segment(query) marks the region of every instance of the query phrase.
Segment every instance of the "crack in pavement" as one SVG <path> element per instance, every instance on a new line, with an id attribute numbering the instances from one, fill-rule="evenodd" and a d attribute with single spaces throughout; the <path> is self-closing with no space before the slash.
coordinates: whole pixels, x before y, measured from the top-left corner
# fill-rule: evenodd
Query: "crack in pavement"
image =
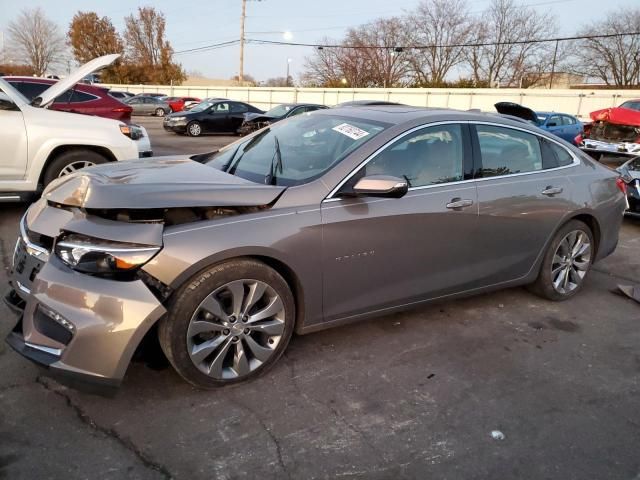
<path id="1" fill-rule="evenodd" d="M 277 460 L 279 465 L 282 470 L 286 475 L 288 479 L 292 478 L 290 473 L 284 461 L 282 453 L 282 449 L 279 441 L 273 433 L 267 426 L 262 419 L 256 412 L 246 405 L 240 401 L 234 395 L 236 404 L 240 406 L 244 409 L 251 414 L 261 427 L 267 434 L 271 440 L 274 445 L 276 449 Z"/>
<path id="2" fill-rule="evenodd" d="M 612 277 L 618 279 L 626 281 L 631 282 L 635 284 L 639 283 L 637 279 L 632 279 L 632 278 L 617 274 L 604 270 L 602 270 L 592 267 L 592 271 Z"/>
<path id="3" fill-rule="evenodd" d="M 114 440 L 130 452 L 148 469 L 158 472 L 167 480 L 172 480 L 173 476 L 165 466 L 150 459 L 132 440 L 122 437 L 115 429 L 104 427 L 98 424 L 83 410 L 81 406 L 74 402 L 72 398 L 64 392 L 58 389 L 53 388 L 44 380 L 42 376 L 38 376 L 35 381 L 45 389 L 64 399 L 68 407 L 72 409 L 80 421 L 92 429 Z"/>

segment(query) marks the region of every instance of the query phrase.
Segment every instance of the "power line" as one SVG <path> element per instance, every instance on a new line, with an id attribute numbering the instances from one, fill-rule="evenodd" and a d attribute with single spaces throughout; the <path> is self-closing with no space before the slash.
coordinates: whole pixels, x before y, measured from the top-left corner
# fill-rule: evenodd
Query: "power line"
<path id="1" fill-rule="evenodd" d="M 307 43 L 280 41 L 260 39 L 246 39 L 248 43 L 258 44 L 311 47 L 318 48 L 371 49 L 394 49 L 398 51 L 416 49 L 451 48 L 476 47 L 506 45 L 530 44 L 547 43 L 553 42 L 620 37 L 640 35 L 640 32 L 630 32 L 610 34 L 590 35 L 536 39 L 520 40 L 496 42 L 483 42 L 442 45 L 399 45 L 391 46 L 369 45 L 320 44 L 316 43 Z"/>
<path id="2" fill-rule="evenodd" d="M 484 42 L 466 43 L 443 45 L 397 45 L 392 47 L 388 46 L 372 45 L 350 45 L 336 44 L 306 43 L 286 41 L 281 41 L 261 39 L 246 39 L 246 43 L 261 45 L 294 46 L 311 47 L 319 49 L 330 48 L 357 49 L 393 49 L 399 52 L 406 50 L 417 50 L 439 48 L 468 48 L 504 45 L 535 44 L 567 41 L 580 40 L 587 40 L 618 37 L 635 36 L 640 35 L 640 32 L 628 32 L 611 34 L 589 35 L 520 40 L 496 42 Z M 173 54 L 198 53 L 233 46 L 240 43 L 240 39 L 230 40 L 230 41 L 217 43 L 180 51 Z"/>

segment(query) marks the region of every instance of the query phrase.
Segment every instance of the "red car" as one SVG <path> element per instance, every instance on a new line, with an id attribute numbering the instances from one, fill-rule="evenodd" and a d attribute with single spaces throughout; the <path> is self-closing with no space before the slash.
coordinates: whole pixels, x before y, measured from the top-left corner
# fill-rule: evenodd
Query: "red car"
<path id="1" fill-rule="evenodd" d="M 163 100 L 168 103 L 172 110 L 172 112 L 179 112 L 184 110 L 185 102 L 193 101 L 197 102 L 201 102 L 201 99 L 194 97 L 168 97 Z"/>
<path id="2" fill-rule="evenodd" d="M 77 84 L 74 88 L 57 97 L 50 109 L 97 116 L 129 122 L 131 118 L 132 107 L 128 106 L 108 95 L 108 89 L 93 85 Z M 38 97 L 47 89 L 56 82 L 56 80 L 31 77 L 2 77 L 7 81 L 28 99 L 32 100 Z"/>

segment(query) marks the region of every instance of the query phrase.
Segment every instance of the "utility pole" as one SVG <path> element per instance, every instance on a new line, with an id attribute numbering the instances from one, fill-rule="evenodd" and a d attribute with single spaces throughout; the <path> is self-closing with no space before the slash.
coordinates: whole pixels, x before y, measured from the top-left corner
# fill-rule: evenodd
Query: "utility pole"
<path id="1" fill-rule="evenodd" d="M 240 86 L 241 86 L 243 82 L 244 72 L 244 53 L 245 31 L 246 5 L 247 0 L 242 0 L 242 10 L 240 30 L 240 53 L 239 74 L 238 78 Z"/>

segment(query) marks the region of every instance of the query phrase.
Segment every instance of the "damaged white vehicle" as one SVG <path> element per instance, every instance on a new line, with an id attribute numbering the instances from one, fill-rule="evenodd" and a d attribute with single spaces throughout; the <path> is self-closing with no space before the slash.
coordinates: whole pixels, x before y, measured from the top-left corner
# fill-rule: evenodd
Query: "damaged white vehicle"
<path id="1" fill-rule="evenodd" d="M 87 75 L 112 63 L 118 58 L 118 53 L 97 58 L 84 65 L 66 78 L 56 83 L 31 102 L 0 77 L 0 143 L 2 147 L 0 161 L 0 202 L 24 200 L 40 190 L 54 179 L 88 166 L 114 161 L 138 158 L 142 152 L 150 152 L 151 148 L 148 136 L 144 128 L 136 125 L 128 125 L 116 120 L 51 110 L 47 108 L 59 96 L 70 89 Z"/>

